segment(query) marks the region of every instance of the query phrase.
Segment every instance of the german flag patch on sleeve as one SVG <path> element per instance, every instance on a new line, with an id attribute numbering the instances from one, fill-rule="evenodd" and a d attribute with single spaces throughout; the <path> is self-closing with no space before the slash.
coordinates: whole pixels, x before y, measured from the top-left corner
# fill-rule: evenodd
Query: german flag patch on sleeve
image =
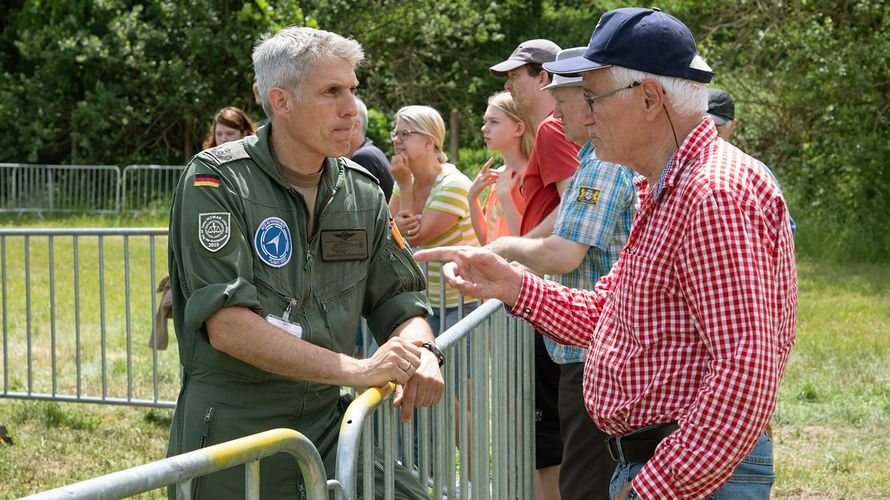
<path id="1" fill-rule="evenodd" d="M 220 177 L 216 175 L 210 174 L 196 174 L 194 180 L 194 186 L 199 187 L 209 187 L 218 188 L 220 185 Z"/>

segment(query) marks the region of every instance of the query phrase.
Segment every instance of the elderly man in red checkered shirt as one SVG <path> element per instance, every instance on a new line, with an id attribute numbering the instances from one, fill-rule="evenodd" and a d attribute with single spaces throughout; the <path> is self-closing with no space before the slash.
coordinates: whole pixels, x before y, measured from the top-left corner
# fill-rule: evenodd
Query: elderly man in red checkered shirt
<path id="1" fill-rule="evenodd" d="M 451 260 L 444 271 L 448 281 L 466 295 L 500 298 L 515 313 L 558 342 L 589 348 L 585 367 L 584 398 L 594 423 L 612 436 L 606 444 L 618 463 L 610 488 L 611 498 L 768 498 L 774 480 L 771 443 L 764 430 L 775 408 L 777 391 L 796 333 L 797 278 L 789 213 L 779 188 L 756 160 L 718 137 L 713 120 L 707 114 L 707 87 L 714 73 L 698 55 L 695 43 L 685 24 L 655 9 L 625 8 L 604 13 L 583 56 L 545 64 L 544 68 L 556 74 L 581 75 L 593 121 L 587 126 L 600 160 L 629 166 L 647 179 L 640 183 L 640 206 L 627 244 L 610 273 L 599 281 L 594 291 L 569 289 L 538 278 L 482 249 L 450 248 L 416 253 L 417 260 Z"/>

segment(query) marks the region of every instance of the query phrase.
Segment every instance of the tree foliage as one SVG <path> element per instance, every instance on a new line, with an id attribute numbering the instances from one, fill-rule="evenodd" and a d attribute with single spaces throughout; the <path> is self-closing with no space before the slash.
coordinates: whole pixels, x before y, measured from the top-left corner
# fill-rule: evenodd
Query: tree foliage
<path id="1" fill-rule="evenodd" d="M 220 107 L 230 104 L 252 110 L 252 70 L 249 55 L 258 35 L 294 21 L 306 22 L 296 2 L 282 2 L 274 8 L 261 1 L 254 3 L 200 0 L 186 3 L 166 0 L 135 2 L 119 0 L 74 0 L 66 1 L 28 1 L 6 13 L 9 21 L 1 34 L 4 58 L 0 82 L 0 121 L 10 125 L 0 137 L 0 156 L 3 160 L 50 163 L 101 163 L 122 164 L 134 162 L 181 163 L 197 150 L 207 131 L 208 118 Z"/>
<path id="2" fill-rule="evenodd" d="M 501 88 L 503 81 L 490 76 L 488 67 L 506 58 L 521 40 L 546 37 L 565 47 L 585 45 L 602 11 L 623 5 L 617 1 L 547 0 L 369 0 L 255 0 L 247 2 L 199 0 L 180 2 L 169 0 L 16 0 L 0 4 L 0 124 L 0 161 L 56 163 L 182 163 L 199 149 L 211 115 L 223 105 L 237 105 L 262 118 L 252 99 L 250 53 L 258 37 L 289 24 L 316 26 L 351 36 L 363 44 L 368 59 L 358 72 L 361 94 L 371 108 L 371 136 L 385 149 L 389 144 L 387 133 L 394 111 L 407 103 L 436 106 L 446 118 L 456 109 L 460 126 L 459 143 L 464 150 L 483 147 L 478 129 L 487 97 Z M 796 216 L 814 225 L 832 223 L 852 234 L 878 228 L 881 235 L 863 255 L 872 259 L 890 244 L 888 211 L 890 187 L 888 112 L 890 7 L 883 0 L 794 1 L 732 0 L 723 2 L 664 0 L 659 6 L 689 24 L 706 59 L 718 72 L 713 85 L 727 89 L 736 100 L 739 125 L 734 141 L 772 167 L 782 182 Z"/>
<path id="3" fill-rule="evenodd" d="M 694 19 L 694 31 L 703 43 L 709 63 L 717 69 L 716 85 L 727 89 L 736 99 L 739 130 L 734 139 L 744 149 L 770 164 L 783 182 L 795 215 L 804 222 L 805 247 L 814 254 L 835 254 L 837 245 L 848 247 L 841 252 L 858 259 L 887 259 L 886 250 L 890 244 L 890 132 L 890 102 L 887 97 L 890 87 L 890 6 L 879 0 L 831 2 L 737 2 L 728 10 L 721 4 L 704 4 L 698 9 L 689 8 L 677 15 Z"/>

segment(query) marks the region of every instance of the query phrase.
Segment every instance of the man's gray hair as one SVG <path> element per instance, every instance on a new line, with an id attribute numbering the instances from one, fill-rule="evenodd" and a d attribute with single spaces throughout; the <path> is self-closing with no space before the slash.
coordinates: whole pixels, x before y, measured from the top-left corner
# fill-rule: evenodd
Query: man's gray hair
<path id="1" fill-rule="evenodd" d="M 368 125 L 368 112 L 366 104 L 357 96 L 355 97 L 358 113 L 358 118 L 360 122 L 363 137 L 367 134 Z"/>
<path id="2" fill-rule="evenodd" d="M 262 107 L 269 118 L 273 116 L 268 96 L 269 91 L 274 87 L 286 89 L 299 99 L 302 85 L 318 64 L 328 59 L 340 59 L 350 61 L 355 68 L 365 57 L 360 44 L 356 41 L 331 32 L 310 28 L 289 26 L 278 31 L 275 35 L 263 37 L 255 47 L 252 57 L 259 92 L 262 98 Z"/>
<path id="3" fill-rule="evenodd" d="M 619 66 L 612 66 L 607 69 L 616 86 L 621 87 L 647 79 L 657 80 L 663 88 L 667 99 L 678 114 L 682 116 L 703 116 L 708 108 L 708 97 L 706 84 L 701 83 L 690 80 L 653 74 Z"/>

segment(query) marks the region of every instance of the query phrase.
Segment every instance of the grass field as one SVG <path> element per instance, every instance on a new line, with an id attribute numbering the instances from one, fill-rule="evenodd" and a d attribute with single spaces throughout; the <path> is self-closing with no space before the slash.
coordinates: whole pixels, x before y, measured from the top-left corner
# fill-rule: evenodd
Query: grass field
<path id="1" fill-rule="evenodd" d="M 884 468 L 890 445 L 887 429 L 890 422 L 890 265 L 833 265 L 806 261 L 799 264 L 800 292 L 798 318 L 798 339 L 781 387 L 778 407 L 774 420 L 776 431 L 777 485 L 773 495 L 778 498 L 890 498 L 890 476 Z"/>
<path id="2" fill-rule="evenodd" d="M 886 429 L 890 423 L 890 265 L 842 265 L 811 261 L 799 262 L 800 290 L 798 340 L 787 368 L 774 421 L 778 478 L 773 498 L 890 498 L 890 476 L 883 468 L 890 442 Z M 0 498 L 13 498 L 163 458 L 171 411 L 166 410 L 0 399 L 0 425 L 6 425 L 16 444 L 0 447 Z M 161 498 L 161 492 L 152 492 L 144 498 Z M 140 227 L 164 224 L 160 216 L 156 224 L 139 223 Z M 175 351 L 167 351 L 160 357 L 175 358 Z M 107 225 L 128 225 L 110 218 Z M 82 222 L 71 220 L 71 228 Z"/>

